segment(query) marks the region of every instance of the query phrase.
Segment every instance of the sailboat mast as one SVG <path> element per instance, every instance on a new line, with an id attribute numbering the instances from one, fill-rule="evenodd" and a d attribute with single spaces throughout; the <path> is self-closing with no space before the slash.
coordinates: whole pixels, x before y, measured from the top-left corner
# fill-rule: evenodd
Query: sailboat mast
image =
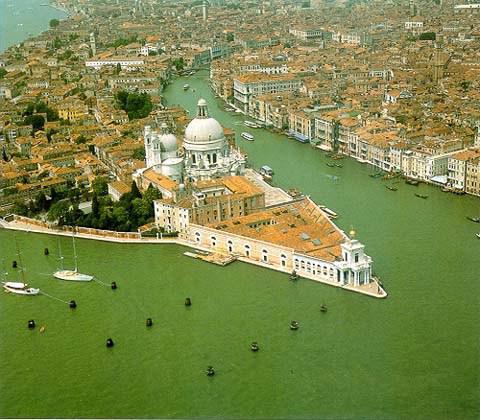
<path id="1" fill-rule="evenodd" d="M 74 271 L 76 272 L 78 271 L 77 256 L 75 244 L 74 233 L 72 237 L 73 244 L 74 260 L 75 268 L 74 266 Z"/>
<path id="2" fill-rule="evenodd" d="M 61 270 L 64 270 L 64 261 L 63 263 L 64 258 L 62 254 L 62 251 L 60 238 L 57 238 L 59 254 L 59 258 L 61 265 Z"/>
<path id="3" fill-rule="evenodd" d="M 17 256 L 19 263 L 19 270 L 21 273 L 22 278 L 22 282 L 25 283 L 25 276 L 24 269 L 21 257 L 21 254 L 18 246 L 18 242 L 15 238 L 16 250 Z"/>

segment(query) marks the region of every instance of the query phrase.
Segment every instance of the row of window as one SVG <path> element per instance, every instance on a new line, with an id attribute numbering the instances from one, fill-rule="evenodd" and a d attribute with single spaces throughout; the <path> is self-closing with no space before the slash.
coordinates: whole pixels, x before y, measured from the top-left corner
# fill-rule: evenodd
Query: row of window
<path id="1" fill-rule="evenodd" d="M 269 251 L 264 248 L 261 251 L 261 261 L 269 264 Z M 251 247 L 248 243 L 243 246 L 243 253 L 247 258 L 251 257 L 252 251 Z M 229 239 L 227 242 L 227 248 L 229 253 L 234 253 L 234 245 L 233 241 Z M 216 247 L 218 242 L 216 236 L 212 235 L 210 238 L 210 242 L 212 247 Z M 285 254 L 281 254 L 280 257 L 282 267 L 286 267 L 287 257 Z M 198 231 L 195 234 L 195 241 L 200 244 L 201 241 L 201 235 Z"/>
<path id="2" fill-rule="evenodd" d="M 329 277 L 333 279 L 335 272 L 334 268 L 324 265 L 320 264 L 316 264 L 309 261 L 305 262 L 306 261 L 296 258 L 295 257 L 294 262 L 295 270 L 305 270 L 307 273 L 311 273 L 315 275 L 322 275 L 325 277 Z"/>

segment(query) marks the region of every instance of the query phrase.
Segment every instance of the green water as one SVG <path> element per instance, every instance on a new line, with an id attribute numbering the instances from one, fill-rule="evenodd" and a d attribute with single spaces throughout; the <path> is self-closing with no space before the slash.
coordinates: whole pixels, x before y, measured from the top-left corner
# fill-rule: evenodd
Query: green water
<path id="1" fill-rule="evenodd" d="M 30 36 L 36 35 L 49 28 L 49 21 L 52 19 L 65 19 L 66 13 L 49 6 L 42 6 L 42 4 L 48 4 L 48 0 L 0 0 L 0 53 L 10 46 L 23 41 Z"/>
<path id="2" fill-rule="evenodd" d="M 342 168 L 329 168 L 322 153 L 287 138 L 233 124 L 245 118 L 220 111 L 202 76 L 177 79 L 165 93 L 170 104 L 181 104 L 192 112 L 200 94 L 209 101 L 211 114 L 226 126 L 255 134 L 255 142 L 241 142 L 254 166 L 268 164 L 275 169 L 275 183 L 284 187 L 295 186 L 339 213 L 338 224 L 345 229 L 355 227 L 390 295 L 386 300 L 379 300 L 304 280 L 293 283 L 283 274 L 237 262 L 222 268 L 182 256 L 183 247 L 164 245 L 124 245 L 78 240 L 80 268 L 106 282 L 117 281 L 119 288 L 115 292 L 97 283 L 80 284 L 57 281 L 47 275 L 56 268 L 57 239 L 44 235 L 0 231 L 0 252 L 9 264 L 15 257 L 14 236 L 19 244 L 30 284 L 66 301 L 76 299 L 77 310 L 45 296 L 25 297 L 0 294 L 0 417 L 202 417 L 233 418 L 394 418 L 462 419 L 479 417 L 479 303 L 480 241 L 474 237 L 480 226 L 466 220 L 466 215 L 480 215 L 480 199 L 450 195 L 428 186 L 413 187 L 399 182 L 396 193 L 385 189 L 385 182 L 368 176 L 372 168 L 344 159 Z M 26 323 L 32 318 L 47 331 L 27 330 Z M 203 372 L 210 363 L 217 369 L 217 376 L 208 379 Z M 262 350 L 253 354 L 248 347 L 251 341 L 258 341 Z M 71 240 L 62 238 L 65 255 L 71 255 Z M 291 331 L 288 327 L 292 318 L 301 322 L 299 331 Z M 109 336 L 117 343 L 113 349 L 106 349 L 104 343 Z M 182 305 L 186 296 L 193 298 L 191 309 Z M 414 191 L 429 195 L 427 201 L 414 197 Z M 146 329 L 145 318 L 153 317 L 154 327 Z M 183 92 L 182 85 L 188 82 L 196 91 Z M 324 301 L 329 311 L 323 315 L 318 308 Z M 43 247 L 49 247 L 52 255 L 44 257 Z"/>

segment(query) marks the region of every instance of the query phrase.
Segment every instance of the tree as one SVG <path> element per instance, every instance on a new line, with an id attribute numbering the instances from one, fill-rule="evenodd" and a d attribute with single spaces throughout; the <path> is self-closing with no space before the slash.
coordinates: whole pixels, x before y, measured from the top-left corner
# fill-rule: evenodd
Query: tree
<path id="1" fill-rule="evenodd" d="M 35 204 L 37 208 L 39 211 L 48 210 L 50 203 L 47 199 L 46 194 L 45 196 L 44 192 L 40 192 L 37 196 L 35 200 Z"/>
<path id="2" fill-rule="evenodd" d="M 9 160 L 9 158 L 6 151 L 5 147 L 3 147 L 2 150 L 2 157 L 3 161 L 8 162 Z"/>
<path id="3" fill-rule="evenodd" d="M 94 194 L 97 194 L 97 196 L 102 196 L 107 194 L 108 192 L 108 180 L 104 177 L 98 177 L 92 182 L 92 186 Z"/>
<path id="4" fill-rule="evenodd" d="M 228 33 L 226 38 L 227 42 L 233 42 L 234 40 L 234 34 L 232 33 Z"/>
<path id="5" fill-rule="evenodd" d="M 100 207 L 97 194 L 95 193 L 93 194 L 92 203 L 92 216 L 96 218 L 98 218 L 100 214 Z"/>
<path id="6" fill-rule="evenodd" d="M 34 132 L 39 130 L 43 130 L 45 122 L 44 116 L 40 115 L 30 115 L 32 116 L 27 116 L 24 121 L 26 125 L 32 125 L 33 129 Z"/>
<path id="7" fill-rule="evenodd" d="M 117 63 L 116 68 L 116 73 L 117 75 L 121 72 L 122 68 L 120 63 Z"/>
<path id="8" fill-rule="evenodd" d="M 139 160 L 145 160 L 145 151 L 144 147 L 140 147 L 140 148 L 134 150 L 132 158 Z"/>
<path id="9" fill-rule="evenodd" d="M 131 193 L 132 200 L 136 198 L 141 198 L 142 196 L 142 195 L 139 190 L 135 181 L 133 181 L 131 186 L 131 190 L 130 195 Z"/>
<path id="10" fill-rule="evenodd" d="M 134 119 L 144 118 L 149 115 L 153 108 L 150 95 L 144 93 L 140 94 L 136 93 L 129 93 L 125 91 L 120 91 L 116 93 L 115 98 L 118 106 L 126 112 L 127 112 L 129 119 L 133 120 Z"/>
<path id="11" fill-rule="evenodd" d="M 185 63 L 183 57 L 181 57 L 173 60 L 173 64 L 178 72 L 179 71 L 183 70 Z"/>
<path id="12" fill-rule="evenodd" d="M 436 38 L 436 33 L 434 32 L 425 32 L 421 34 L 420 33 L 419 40 L 433 40 L 433 42 Z"/>
<path id="13" fill-rule="evenodd" d="M 67 215 L 70 211 L 71 203 L 67 200 L 62 200 L 52 205 L 48 213 L 47 218 L 50 221 L 56 221 L 60 225 L 64 225 L 67 219 Z"/>
<path id="14" fill-rule="evenodd" d="M 57 27 L 58 27 L 58 26 L 60 22 L 58 19 L 51 19 L 49 23 L 49 26 L 53 29 Z"/>
<path id="15" fill-rule="evenodd" d="M 3 79 L 4 77 L 7 73 L 7 72 L 4 68 L 0 68 L 0 79 Z"/>

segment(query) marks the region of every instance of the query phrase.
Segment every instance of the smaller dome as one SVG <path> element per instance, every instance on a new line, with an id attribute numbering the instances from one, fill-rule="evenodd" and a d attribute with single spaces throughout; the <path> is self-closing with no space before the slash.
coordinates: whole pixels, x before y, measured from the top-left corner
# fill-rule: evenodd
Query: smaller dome
<path id="1" fill-rule="evenodd" d="M 161 126 L 161 133 L 158 138 L 161 144 L 161 150 L 165 152 L 176 152 L 178 148 L 177 143 L 177 141 L 176 136 L 168 132 L 168 127 L 164 122 Z"/>

